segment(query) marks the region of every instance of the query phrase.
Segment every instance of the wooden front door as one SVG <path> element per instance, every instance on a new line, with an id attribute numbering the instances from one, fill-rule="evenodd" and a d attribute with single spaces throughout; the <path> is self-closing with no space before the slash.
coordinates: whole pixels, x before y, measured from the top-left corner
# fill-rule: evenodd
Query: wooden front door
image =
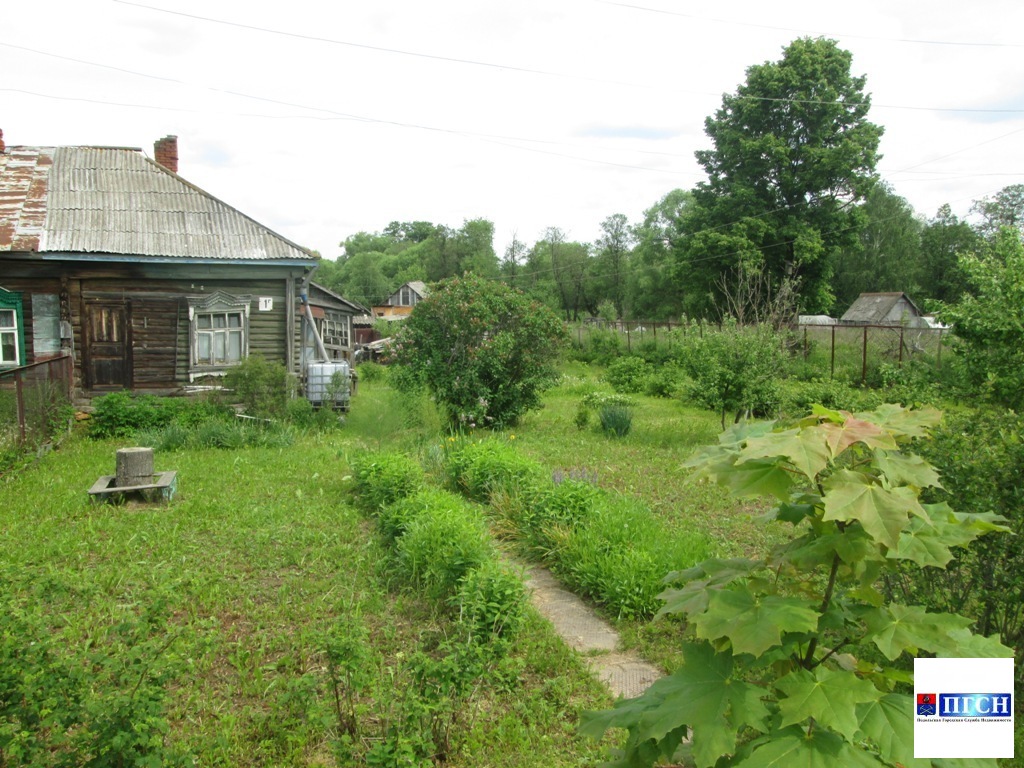
<path id="1" fill-rule="evenodd" d="M 86 306 L 86 386 L 91 389 L 119 390 L 132 387 L 132 364 L 129 313 L 129 305 L 123 302 L 113 303 L 91 303 Z"/>

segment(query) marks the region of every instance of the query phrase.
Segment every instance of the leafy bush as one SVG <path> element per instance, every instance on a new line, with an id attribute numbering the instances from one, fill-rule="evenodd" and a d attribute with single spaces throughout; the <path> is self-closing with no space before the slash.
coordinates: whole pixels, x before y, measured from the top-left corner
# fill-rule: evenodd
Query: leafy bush
<path id="1" fill-rule="evenodd" d="M 432 289 L 430 296 L 418 303 L 407 320 L 403 322 L 393 347 L 394 360 L 430 391 L 446 411 L 451 422 L 460 427 L 513 425 L 525 411 L 541 407 L 540 393 L 558 379 L 554 365 L 567 338 L 562 322 L 549 309 L 501 283 L 470 275 L 443 281 Z"/>
<path id="2" fill-rule="evenodd" d="M 653 371 L 653 367 L 640 357 L 626 356 L 613 361 L 609 366 L 604 377 L 616 392 L 629 394 L 642 392 Z"/>
<path id="3" fill-rule="evenodd" d="M 607 435 L 621 438 L 626 436 L 631 430 L 633 417 L 631 409 L 623 406 L 604 406 L 599 412 L 599 418 L 602 429 Z"/>
<path id="4" fill-rule="evenodd" d="M 720 412 L 723 429 L 728 412 L 735 413 L 737 421 L 745 411 L 755 415 L 765 415 L 774 413 L 779 397 L 777 378 L 785 360 L 781 336 L 769 326 L 741 327 L 734 321 L 725 322 L 720 331 L 705 331 L 702 335 L 689 326 L 677 335 L 678 343 L 674 351 L 685 374 L 689 377 L 688 397 L 707 408 Z"/>
<path id="5" fill-rule="evenodd" d="M 402 535 L 397 539 L 395 564 L 397 573 L 426 591 L 430 597 L 445 598 L 455 593 L 461 580 L 472 570 L 479 567 L 493 555 L 490 537 L 480 512 L 460 499 L 458 504 L 448 504 L 429 509 L 408 522 Z"/>
<path id="6" fill-rule="evenodd" d="M 600 327 L 581 332 L 583 338 L 582 343 L 574 345 L 574 358 L 582 362 L 593 363 L 600 365 L 608 365 L 621 356 L 624 350 L 624 346 L 621 335 L 618 331 L 607 328 Z"/>
<path id="7" fill-rule="evenodd" d="M 956 304 L 941 305 L 938 313 L 941 319 L 953 327 L 958 355 L 962 361 L 965 377 L 973 386 L 976 394 L 1017 410 L 1024 406 L 1024 390 L 1020 383 L 1020 373 L 1024 365 L 1024 244 L 1020 230 L 1006 226 L 982 254 L 961 256 L 959 265 L 970 285 L 970 291 Z"/>
<path id="8" fill-rule="evenodd" d="M 825 379 L 815 378 L 808 381 L 790 379 L 781 383 L 779 409 L 782 415 L 797 418 L 805 414 L 815 405 L 820 405 L 830 409 L 856 411 L 875 406 L 880 404 L 878 395 L 871 391 L 854 387 L 845 381 L 838 379 Z"/>
<path id="9" fill-rule="evenodd" d="M 358 379 L 367 382 L 372 382 L 385 381 L 387 377 L 387 368 L 375 362 L 362 362 L 357 367 Z"/>
<path id="10" fill-rule="evenodd" d="M 510 443 L 497 439 L 489 439 L 478 441 L 458 441 L 447 451 L 446 464 L 450 487 L 463 493 L 473 500 L 486 503 L 496 489 L 509 487 L 522 482 L 528 483 L 544 474 L 542 467 L 536 462 L 523 456 Z"/>
<path id="11" fill-rule="evenodd" d="M 671 398 L 677 396 L 683 384 L 683 374 L 675 365 L 670 364 L 661 366 L 653 371 L 646 381 L 644 387 L 644 393 L 652 397 Z"/>
<path id="12" fill-rule="evenodd" d="M 605 407 L 632 407 L 636 405 L 636 400 L 624 394 L 592 392 L 587 394 L 582 398 L 581 403 L 583 406 L 594 410 L 598 410 Z"/>
<path id="13" fill-rule="evenodd" d="M 126 391 L 101 396 L 93 401 L 94 412 L 89 422 L 89 434 L 96 438 L 119 437 L 129 436 L 140 430 L 163 428 L 174 418 L 176 411 L 168 399 L 160 398 L 149 395 L 135 395 Z"/>
<path id="14" fill-rule="evenodd" d="M 365 511 L 374 512 L 401 499 L 416 494 L 424 485 L 424 474 L 422 468 L 415 460 L 402 453 L 385 451 L 367 453 L 357 456 L 351 461 L 356 499 L 356 505 Z"/>
<path id="15" fill-rule="evenodd" d="M 294 377 L 283 364 L 269 361 L 259 354 L 253 354 L 230 368 L 224 376 L 224 383 L 227 388 L 233 391 L 238 402 L 242 404 L 249 415 L 266 418 L 280 418 L 286 415 L 287 404 L 296 391 L 297 383 Z"/>
<path id="16" fill-rule="evenodd" d="M 232 417 L 231 409 L 213 400 L 181 397 L 160 397 L 124 391 L 105 395 L 93 400 L 94 411 L 90 420 L 88 429 L 90 436 L 97 438 L 126 437 L 141 431 L 160 431 L 172 423 L 187 428 L 197 426 L 213 420 L 222 420 Z"/>
<path id="17" fill-rule="evenodd" d="M 1024 645 L 1024 552 L 1020 545 L 1024 525 L 1024 416 L 1003 410 L 967 408 L 947 417 L 933 433 L 933 439 L 920 445 L 922 455 L 936 466 L 942 479 L 942 488 L 930 489 L 927 499 L 937 503 L 954 503 L 960 512 L 977 514 L 996 513 L 1005 517 L 1015 536 L 984 536 L 966 549 L 956 549 L 952 560 L 945 569 L 903 569 L 889 578 L 889 594 L 939 610 L 960 613 L 975 619 L 978 631 L 986 635 L 997 631 L 1005 644 L 1021 649 Z"/>

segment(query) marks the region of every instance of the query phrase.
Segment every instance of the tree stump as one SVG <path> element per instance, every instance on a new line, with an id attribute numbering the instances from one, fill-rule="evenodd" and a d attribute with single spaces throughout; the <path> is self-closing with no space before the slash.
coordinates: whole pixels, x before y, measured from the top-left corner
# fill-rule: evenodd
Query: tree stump
<path id="1" fill-rule="evenodd" d="M 120 488 L 147 485 L 152 485 L 154 476 L 154 457 L 152 448 L 138 447 L 118 449 L 116 453 L 116 487 Z"/>

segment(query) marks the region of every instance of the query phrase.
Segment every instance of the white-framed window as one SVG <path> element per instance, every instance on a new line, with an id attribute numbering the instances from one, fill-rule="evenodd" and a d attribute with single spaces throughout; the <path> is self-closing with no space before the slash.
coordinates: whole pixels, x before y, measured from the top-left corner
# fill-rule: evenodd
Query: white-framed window
<path id="1" fill-rule="evenodd" d="M 0 307 L 0 366 L 15 366 L 19 364 L 20 355 L 18 312 L 13 308 L 6 308 Z"/>
<path id="2" fill-rule="evenodd" d="M 200 365 L 230 365 L 241 361 L 244 356 L 243 352 L 245 348 L 244 315 L 240 310 L 229 312 L 209 312 L 197 313 L 195 317 L 197 342 L 195 364 Z"/>
<path id="3" fill-rule="evenodd" d="M 325 346 L 338 347 L 347 347 L 349 344 L 349 318 L 346 316 L 329 313 L 326 317 L 319 320 L 319 326 L 318 330 Z"/>
<path id="4" fill-rule="evenodd" d="M 191 340 L 191 369 L 193 373 L 215 373 L 240 362 L 248 356 L 249 320 L 252 296 L 234 296 L 220 291 L 208 296 L 188 297 Z"/>

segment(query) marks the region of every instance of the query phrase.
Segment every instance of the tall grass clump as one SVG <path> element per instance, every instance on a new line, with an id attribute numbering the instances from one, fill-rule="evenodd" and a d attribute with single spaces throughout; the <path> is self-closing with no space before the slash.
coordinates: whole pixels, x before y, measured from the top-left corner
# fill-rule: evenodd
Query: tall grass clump
<path id="1" fill-rule="evenodd" d="M 387 544 L 392 547 L 405 533 L 412 522 L 425 515 L 431 514 L 438 510 L 455 507 L 462 507 L 465 503 L 462 497 L 442 489 L 426 486 L 419 491 L 378 508 L 375 513 L 378 530 Z"/>
<path id="2" fill-rule="evenodd" d="M 587 517 L 592 509 L 607 493 L 593 484 L 582 480 L 566 479 L 558 483 L 548 481 L 525 485 L 494 499 L 493 508 L 507 528 L 511 530 L 513 538 L 522 543 L 531 556 L 550 563 L 557 543 L 564 540 L 566 533 L 574 526 Z"/>
<path id="3" fill-rule="evenodd" d="M 404 454 L 392 451 L 366 452 L 352 459 L 351 464 L 356 506 L 367 512 L 374 512 L 399 500 L 417 493 L 424 486 L 424 474 L 421 466 L 415 460 Z"/>
<path id="4" fill-rule="evenodd" d="M 525 621 L 528 599 L 521 575 L 495 558 L 490 558 L 464 576 L 452 601 L 458 612 L 458 620 L 472 642 L 494 646 L 499 642 L 507 641 L 517 636 Z"/>
<path id="5" fill-rule="evenodd" d="M 592 597 L 621 618 L 634 618 L 652 615 L 661 605 L 658 596 L 664 589 L 663 579 L 669 572 L 690 566 L 710 556 L 710 543 L 704 535 L 680 532 L 669 535 L 648 507 L 635 499 L 609 494 L 600 498 L 590 509 L 584 520 L 568 529 L 554 555 L 554 569 L 571 586 Z"/>
<path id="6" fill-rule="evenodd" d="M 488 530 L 480 512 L 462 499 L 451 497 L 458 502 L 431 508 L 428 513 L 415 516 L 406 526 L 404 532 L 396 541 L 395 560 L 397 574 L 425 591 L 431 597 L 438 599 L 448 597 L 455 593 L 462 579 L 469 573 L 493 557 L 492 546 Z"/>
<path id="7" fill-rule="evenodd" d="M 621 438 L 627 436 L 631 430 L 633 416 L 632 409 L 622 406 L 606 406 L 601 408 L 598 414 L 602 430 L 606 435 Z"/>
<path id="8" fill-rule="evenodd" d="M 446 453 L 445 462 L 449 486 L 476 501 L 486 503 L 497 489 L 506 489 L 519 484 L 529 484 L 546 475 L 542 466 L 518 452 L 511 443 L 497 438 L 476 441 L 451 439 L 451 444 Z"/>

